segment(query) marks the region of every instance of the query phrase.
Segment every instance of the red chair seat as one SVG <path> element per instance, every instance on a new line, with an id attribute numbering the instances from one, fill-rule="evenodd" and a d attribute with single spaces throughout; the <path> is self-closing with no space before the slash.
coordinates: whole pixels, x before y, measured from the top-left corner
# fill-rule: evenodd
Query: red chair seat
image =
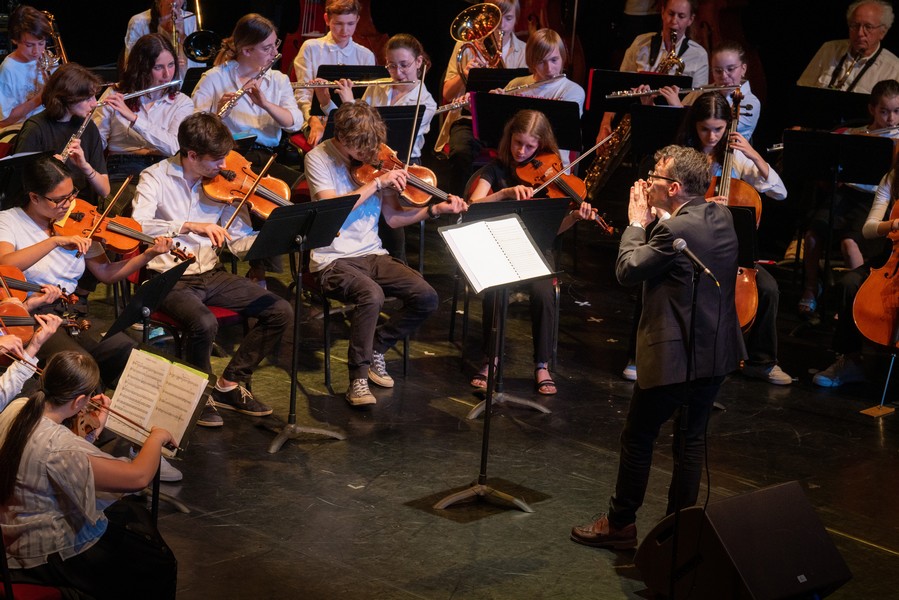
<path id="1" fill-rule="evenodd" d="M 217 306 L 206 306 L 221 324 L 227 325 L 240 322 L 241 318 L 240 314 L 230 309 Z M 163 325 L 175 328 L 180 328 L 180 323 L 164 312 L 156 311 L 151 314 L 150 319 Z"/>

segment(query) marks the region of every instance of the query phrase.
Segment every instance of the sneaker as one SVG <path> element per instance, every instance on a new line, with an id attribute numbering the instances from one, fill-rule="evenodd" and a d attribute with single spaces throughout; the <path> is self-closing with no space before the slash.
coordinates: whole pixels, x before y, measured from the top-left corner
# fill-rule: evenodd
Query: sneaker
<path id="1" fill-rule="evenodd" d="M 381 387 L 390 388 L 394 387 L 394 381 L 387 371 L 385 358 L 383 354 L 376 351 L 374 351 L 372 355 L 371 365 L 369 370 L 368 377 L 372 382 Z"/>
<path id="2" fill-rule="evenodd" d="M 813 379 L 813 383 L 821 387 L 837 387 L 847 383 L 862 382 L 866 380 L 864 372 L 859 360 L 848 355 L 844 354 L 838 356 L 837 360 L 825 370 L 814 375 Z"/>
<path id="3" fill-rule="evenodd" d="M 219 427 L 223 426 L 223 420 L 217 410 L 211 398 L 208 398 L 206 403 L 199 417 L 196 422 L 197 426 L 210 427 Z"/>
<path id="4" fill-rule="evenodd" d="M 632 360 L 630 360 L 622 372 L 623 378 L 629 381 L 637 381 L 637 370 L 635 362 Z"/>
<path id="5" fill-rule="evenodd" d="M 611 525 L 606 515 L 602 516 L 588 525 L 572 527 L 570 538 L 574 542 L 593 547 L 613 549 L 631 549 L 637 547 L 637 529 L 633 523 L 619 529 Z"/>
<path id="6" fill-rule="evenodd" d="M 160 482 L 177 482 L 183 480 L 183 474 L 168 461 L 167 461 L 165 457 L 161 457 L 160 470 Z M 137 455 L 136 449 L 132 446 L 129 450 L 129 458 L 133 460 Z"/>
<path id="7" fill-rule="evenodd" d="M 346 393 L 346 399 L 351 406 L 363 406 L 376 404 L 377 401 L 374 395 L 370 392 L 367 379 L 363 378 L 358 378 L 352 380 L 350 385 Z"/>
<path id="8" fill-rule="evenodd" d="M 746 363 L 742 369 L 742 373 L 745 377 L 763 380 L 775 385 L 789 385 L 793 383 L 792 377 L 786 373 L 776 364 L 772 366 L 768 367 Z"/>
<path id="9" fill-rule="evenodd" d="M 214 388 L 211 397 L 213 403 L 216 407 L 234 411 L 251 416 L 266 416 L 272 414 L 273 410 L 272 408 L 256 400 L 252 393 L 240 384 L 234 388 L 226 392 Z"/>

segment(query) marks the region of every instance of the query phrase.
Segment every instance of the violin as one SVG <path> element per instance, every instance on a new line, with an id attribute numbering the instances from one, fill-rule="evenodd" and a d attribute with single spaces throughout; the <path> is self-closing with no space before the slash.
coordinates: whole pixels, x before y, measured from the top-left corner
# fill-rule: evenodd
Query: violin
<path id="1" fill-rule="evenodd" d="M 38 284 L 27 281 L 22 271 L 11 265 L 0 265 L 0 276 L 5 284 L 10 295 L 23 302 L 27 299 L 28 292 L 33 292 L 38 293 L 42 292 L 42 286 Z M 78 297 L 73 293 L 64 293 L 59 297 L 63 304 L 74 304 L 78 302 Z"/>
<path id="2" fill-rule="evenodd" d="M 220 170 L 218 175 L 204 180 L 202 185 L 205 193 L 212 200 L 227 204 L 238 202 L 246 195 L 258 177 L 252 170 L 250 162 L 232 149 L 225 158 L 225 169 Z M 266 220 L 275 208 L 282 206 L 291 206 L 290 189 L 285 181 L 270 176 L 263 176 L 255 191 L 246 201 L 251 211 Z"/>
<path id="3" fill-rule="evenodd" d="M 725 205 L 750 207 L 755 210 L 756 226 L 760 223 L 762 206 L 760 196 L 753 186 L 739 179 L 732 178 L 734 155 L 734 149 L 729 145 L 722 164 L 722 175 L 713 178 L 705 197 L 723 196 L 727 198 Z M 735 294 L 736 310 L 741 329 L 744 333 L 751 327 L 756 317 L 758 306 L 758 293 L 756 279 L 757 269 L 747 267 L 738 267 Z M 732 117 L 726 135 L 730 138 L 737 130 L 740 111 L 740 104 L 743 98 L 742 93 L 738 87 L 732 94 Z"/>
<path id="4" fill-rule="evenodd" d="M 395 170 L 407 170 L 407 186 L 400 194 L 400 199 L 410 206 L 420 208 L 428 205 L 434 195 L 442 201 L 448 201 L 448 194 L 436 187 L 436 175 L 428 168 L 418 165 L 407 165 L 399 159 L 395 151 L 385 144 L 381 144 L 376 158 L 373 164 L 361 164 L 353 170 L 352 177 L 356 184 L 362 186 L 372 181 L 385 172 Z"/>
<path id="5" fill-rule="evenodd" d="M 83 199 L 75 198 L 64 216 L 53 224 L 55 235 L 68 236 L 79 236 L 97 240 L 106 248 L 118 254 L 127 254 L 137 249 L 140 243 L 152 245 L 156 242 L 153 237 L 143 233 L 140 224 L 133 219 L 122 216 L 110 217 L 100 213 L 93 205 Z M 186 261 L 194 256 L 175 246 L 170 251 L 177 259 Z"/>
<path id="6" fill-rule="evenodd" d="M 525 163 L 516 168 L 516 175 L 522 181 L 535 188 L 546 186 L 548 197 L 553 198 L 569 198 L 578 206 L 582 205 L 587 192 L 585 182 L 576 176 L 568 174 L 564 172 L 560 157 L 552 153 L 548 152 L 533 157 Z M 605 234 L 612 235 L 615 231 L 613 227 L 606 222 L 604 218 L 594 211 L 592 218 Z"/>
<path id="7" fill-rule="evenodd" d="M 98 396 L 92 397 L 87 406 L 74 415 L 63 422 L 74 434 L 89 441 L 94 441 L 99 431 L 103 426 L 100 413 L 102 406 L 96 399 Z"/>
<path id="8" fill-rule="evenodd" d="M 868 339 L 876 343 L 894 348 L 899 347 L 899 279 L 899 231 L 889 233 L 888 237 L 892 242 L 892 250 L 889 258 L 884 266 L 872 269 L 868 277 L 858 290 L 853 305 L 853 317 L 858 330 Z M 889 217 L 891 221 L 899 218 L 899 202 L 895 202 Z"/>

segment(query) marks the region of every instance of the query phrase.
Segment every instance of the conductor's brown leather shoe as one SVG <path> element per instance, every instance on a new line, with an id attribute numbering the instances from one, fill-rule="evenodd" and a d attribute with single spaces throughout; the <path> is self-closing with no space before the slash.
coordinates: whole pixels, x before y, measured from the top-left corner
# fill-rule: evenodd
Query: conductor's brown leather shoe
<path id="1" fill-rule="evenodd" d="M 588 525 L 573 527 L 571 531 L 571 540 L 578 543 L 592 547 L 614 549 L 618 550 L 635 548 L 637 544 L 637 529 L 633 523 L 619 529 L 612 526 L 605 514 Z"/>

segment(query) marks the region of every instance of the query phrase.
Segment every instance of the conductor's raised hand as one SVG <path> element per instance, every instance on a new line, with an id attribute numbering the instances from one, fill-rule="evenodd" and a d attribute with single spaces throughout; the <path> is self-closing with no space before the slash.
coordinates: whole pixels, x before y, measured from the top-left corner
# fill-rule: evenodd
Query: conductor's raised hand
<path id="1" fill-rule="evenodd" d="M 640 222 L 644 227 L 653 221 L 653 214 L 648 202 L 648 194 L 647 196 L 648 183 L 644 180 L 640 179 L 634 183 L 630 190 L 628 210 L 629 223 Z"/>

